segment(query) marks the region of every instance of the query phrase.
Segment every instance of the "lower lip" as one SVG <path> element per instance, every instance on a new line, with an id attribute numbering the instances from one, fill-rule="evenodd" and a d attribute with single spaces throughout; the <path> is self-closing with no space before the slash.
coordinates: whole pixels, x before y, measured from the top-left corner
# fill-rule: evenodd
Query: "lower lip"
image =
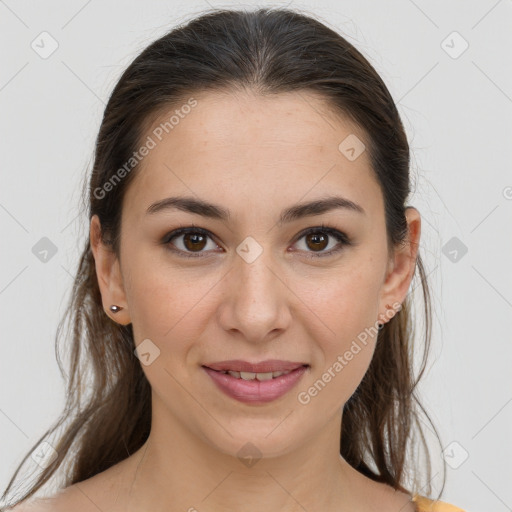
<path id="1" fill-rule="evenodd" d="M 222 373 L 203 366 L 202 367 L 215 383 L 219 389 L 229 396 L 243 403 L 256 404 L 263 404 L 277 399 L 284 395 L 294 387 L 302 377 L 308 368 L 303 366 L 294 370 L 287 374 L 269 380 L 263 381 L 254 380 L 248 381 L 230 376 L 232 375 Z"/>

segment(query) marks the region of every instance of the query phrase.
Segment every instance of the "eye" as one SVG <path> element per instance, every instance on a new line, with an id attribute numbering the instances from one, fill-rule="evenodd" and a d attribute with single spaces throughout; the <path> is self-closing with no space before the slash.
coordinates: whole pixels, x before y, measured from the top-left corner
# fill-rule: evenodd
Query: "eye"
<path id="1" fill-rule="evenodd" d="M 305 257 L 313 258 L 329 256 L 339 252 L 345 247 L 353 244 L 346 234 L 334 228 L 329 227 L 322 224 L 321 226 L 309 228 L 301 233 L 297 241 L 304 239 L 305 245 L 304 253 L 312 252 Z M 177 253 L 181 256 L 188 257 L 199 257 L 210 251 L 207 250 L 203 251 L 208 246 L 208 239 L 212 240 L 213 249 L 220 247 L 213 240 L 209 231 L 198 227 L 193 226 L 189 227 L 182 227 L 169 233 L 164 239 L 162 243 L 167 246 L 169 250 Z M 334 240 L 338 242 L 330 249 L 326 251 L 324 249 L 329 246 L 329 242 Z M 180 241 L 177 243 L 172 242 L 175 239 Z M 309 251 L 312 247 L 313 251 Z"/>
<path id="2" fill-rule="evenodd" d="M 173 231 L 166 236 L 163 242 L 165 245 L 169 246 L 169 250 L 181 253 L 180 255 L 187 257 L 195 257 L 202 256 L 202 249 L 204 249 L 207 244 L 207 239 L 210 238 L 210 232 L 198 227 L 193 226 L 191 227 L 184 227 Z M 181 238 L 181 242 L 177 244 L 171 243 L 172 240 Z M 177 250 L 170 246 L 178 246 Z M 214 247 L 219 245 L 213 243 Z"/>
<path id="3" fill-rule="evenodd" d="M 307 248 L 318 249 L 311 251 L 313 252 L 305 257 L 313 258 L 330 256 L 335 254 L 342 250 L 346 246 L 352 245 L 351 241 L 346 234 L 334 228 L 329 227 L 322 224 L 322 226 L 310 228 L 303 232 L 301 234 L 298 240 L 304 239 L 306 250 L 308 252 Z M 338 243 L 333 245 L 335 246 L 324 252 L 325 247 L 327 247 L 332 239 L 336 240 Z"/>

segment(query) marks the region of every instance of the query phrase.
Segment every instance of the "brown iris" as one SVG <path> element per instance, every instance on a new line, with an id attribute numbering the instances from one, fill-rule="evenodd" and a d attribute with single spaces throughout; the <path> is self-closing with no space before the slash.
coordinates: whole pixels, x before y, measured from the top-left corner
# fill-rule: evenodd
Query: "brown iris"
<path id="1" fill-rule="evenodd" d="M 327 242 L 328 236 L 325 234 L 321 234 L 314 233 L 306 235 L 306 244 L 308 244 L 308 247 L 322 250 L 323 249 L 327 246 Z M 309 245 L 310 240 L 314 245 L 313 246 L 309 246 Z"/>
<path id="2" fill-rule="evenodd" d="M 188 250 L 192 250 L 196 249 L 200 251 L 204 248 L 206 244 L 207 236 L 199 233 L 184 233 L 183 236 L 183 242 L 185 246 Z"/>

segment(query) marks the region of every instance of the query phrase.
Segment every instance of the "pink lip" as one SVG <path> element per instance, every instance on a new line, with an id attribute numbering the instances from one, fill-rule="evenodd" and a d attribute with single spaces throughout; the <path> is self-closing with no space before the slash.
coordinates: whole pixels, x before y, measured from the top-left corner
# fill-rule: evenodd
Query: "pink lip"
<path id="1" fill-rule="evenodd" d="M 209 363 L 202 365 L 214 370 L 221 371 L 239 371 L 258 373 L 285 371 L 294 370 L 305 365 L 307 363 L 278 360 L 272 359 L 274 360 L 267 360 L 256 363 L 251 363 L 241 360 L 229 360 Z"/>
<path id="2" fill-rule="evenodd" d="M 274 400 L 284 395 L 295 386 L 307 370 L 307 366 L 301 366 L 287 374 L 269 380 L 263 381 L 254 380 L 248 381 L 236 378 L 212 369 L 208 367 L 203 366 L 203 368 L 212 379 L 219 389 L 229 396 L 244 403 L 255 404 L 263 404 Z"/>

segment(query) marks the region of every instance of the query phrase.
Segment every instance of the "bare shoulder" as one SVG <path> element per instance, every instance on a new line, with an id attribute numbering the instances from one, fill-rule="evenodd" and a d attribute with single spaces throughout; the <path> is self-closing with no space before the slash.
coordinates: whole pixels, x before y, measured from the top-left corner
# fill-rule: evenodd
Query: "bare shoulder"
<path id="1" fill-rule="evenodd" d="M 10 509 L 6 509 L 5 512 L 97 512 L 100 510 L 116 512 L 120 509 L 117 500 L 120 493 L 116 481 L 117 469 L 111 468 L 90 478 L 71 485 L 50 496 L 34 499 L 20 504 Z"/>
<path id="2" fill-rule="evenodd" d="M 65 499 L 64 495 L 68 495 L 65 489 L 49 497 L 37 498 L 22 502 L 11 508 L 5 509 L 5 512 L 62 512 L 65 508 L 64 503 Z"/>
<path id="3" fill-rule="evenodd" d="M 12 509 L 5 510 L 5 512 L 88 512 L 93 510 L 98 511 L 98 509 L 91 501 L 81 489 L 80 485 L 74 484 L 50 496 L 36 499 L 32 501 L 20 504 Z"/>
<path id="4" fill-rule="evenodd" d="M 124 464 L 120 463 L 85 480 L 70 485 L 51 495 L 21 503 L 13 508 L 5 510 L 5 512 L 95 512 L 102 511 L 116 512 L 120 510 L 120 505 L 118 498 L 121 491 L 119 487 L 120 471 Z"/>
<path id="5" fill-rule="evenodd" d="M 366 499 L 368 504 L 370 504 L 370 509 L 388 512 L 416 512 L 416 507 L 411 496 L 406 493 L 395 489 L 388 484 L 372 481 L 370 485 L 367 486 Z"/>
<path id="6" fill-rule="evenodd" d="M 80 486 L 75 483 L 51 495 L 21 503 L 16 507 L 4 511 L 6 512 L 88 512 L 91 510 L 90 501 L 86 499 L 83 492 L 80 492 Z"/>
<path id="7" fill-rule="evenodd" d="M 353 509 L 384 512 L 416 512 L 416 507 L 412 496 L 393 487 L 386 483 L 377 481 L 361 473 L 341 459 L 344 470 L 350 486 L 353 491 L 357 501 L 352 506 Z"/>
<path id="8" fill-rule="evenodd" d="M 416 508 L 411 496 L 401 491 L 395 489 L 390 486 L 385 484 L 381 484 L 382 486 L 380 490 L 381 492 L 379 502 L 389 503 L 389 512 L 415 512 Z"/>
<path id="9" fill-rule="evenodd" d="M 25 503 L 25 502 L 19 504 L 11 508 L 3 509 L 6 512 L 49 512 L 52 510 L 48 506 L 40 503 L 39 500 L 33 500 L 35 501 Z"/>

